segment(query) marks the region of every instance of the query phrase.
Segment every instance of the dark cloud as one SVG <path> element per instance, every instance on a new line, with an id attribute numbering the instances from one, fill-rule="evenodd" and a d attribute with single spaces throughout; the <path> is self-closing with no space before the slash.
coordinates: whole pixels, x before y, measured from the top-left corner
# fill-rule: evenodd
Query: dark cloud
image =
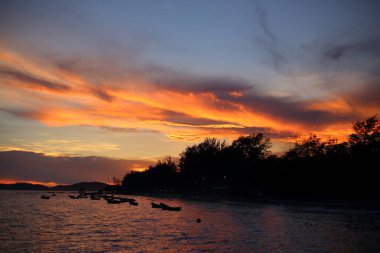
<path id="1" fill-rule="evenodd" d="M 223 99 L 228 99 L 233 102 L 238 103 L 243 105 L 254 113 L 262 115 L 266 115 L 288 122 L 292 122 L 304 125 L 310 128 L 316 128 L 337 122 L 352 120 L 355 116 L 349 113 L 347 114 L 332 113 L 324 111 L 309 109 L 308 106 L 310 102 L 308 101 L 297 101 L 293 100 L 288 97 L 274 97 L 251 93 L 240 97 L 226 97 Z"/>
<path id="2" fill-rule="evenodd" d="M 100 128 L 110 131 L 115 132 L 133 133 L 159 133 L 159 131 L 151 129 L 146 129 L 130 128 L 118 127 L 104 126 L 100 126 Z"/>
<path id="3" fill-rule="evenodd" d="M 284 54 L 280 51 L 276 45 L 276 41 L 269 41 L 258 37 L 254 40 L 256 40 L 257 44 L 261 46 L 270 56 L 274 70 L 281 72 L 283 72 L 283 68 L 288 62 L 288 61 Z"/>
<path id="4" fill-rule="evenodd" d="M 17 151 L 7 151 L 5 152 L 0 152 L 0 178 L 4 178 L 18 180 L 28 180 L 44 182 L 53 182 L 65 184 L 87 181 L 96 181 L 107 182 L 108 176 L 122 178 L 130 169 L 138 167 L 141 168 L 147 168 L 153 162 L 145 160 L 133 160 L 113 159 L 93 156 L 88 157 L 47 156 L 40 153 Z"/>
<path id="5" fill-rule="evenodd" d="M 269 96 L 256 92 L 253 86 L 242 80 L 237 80 L 221 79 L 223 80 L 194 77 L 187 75 L 179 79 L 175 78 L 170 80 L 169 76 L 166 81 L 156 82 L 156 87 L 164 89 L 169 89 L 180 92 L 190 92 L 196 95 L 203 92 L 210 92 L 216 96 L 217 100 L 209 101 L 210 105 L 221 110 L 233 111 L 239 109 L 239 105 L 242 105 L 256 114 L 264 115 L 284 121 L 288 121 L 314 128 L 318 128 L 333 123 L 347 121 L 352 121 L 355 117 L 354 113 L 336 113 L 319 110 L 315 110 L 308 107 L 312 101 L 306 100 L 296 100 L 289 97 L 279 97 Z M 192 119 L 185 115 L 177 114 L 168 112 L 173 115 L 167 118 L 169 121 L 181 123 L 191 123 L 191 119 L 195 123 L 208 123 L 203 119 Z M 241 96 L 232 96 L 231 93 L 233 91 L 241 92 Z M 210 124 L 217 123 L 232 123 L 230 122 L 214 122 L 210 121 Z"/>
<path id="6" fill-rule="evenodd" d="M 227 128 L 207 128 L 211 135 L 214 134 L 220 133 L 221 134 L 229 133 L 231 135 L 236 135 L 240 136 L 244 135 L 248 135 L 256 133 L 263 133 L 265 136 L 270 137 L 275 139 L 278 138 L 285 138 L 294 137 L 295 133 L 290 131 L 278 131 L 271 129 L 273 128 L 265 127 L 231 127 Z"/>
<path id="7" fill-rule="evenodd" d="M 267 21 L 267 13 L 262 7 L 257 0 L 256 2 L 255 0 L 255 12 L 257 21 L 263 31 L 268 39 L 271 41 L 277 41 L 277 39 L 270 29 L 269 28 Z"/>
<path id="8" fill-rule="evenodd" d="M 244 91 L 252 88 L 248 83 L 243 80 L 240 80 L 228 78 L 213 78 L 203 77 L 181 73 L 173 73 L 171 70 L 168 74 L 164 73 L 159 77 L 152 81 L 160 88 L 173 89 L 183 92 L 207 92 L 218 93 L 223 92 Z"/>
<path id="9" fill-rule="evenodd" d="M 219 125 L 232 124 L 231 122 L 215 120 L 212 119 L 202 118 L 193 117 L 187 114 L 177 112 L 173 111 L 164 111 L 164 116 L 162 120 L 174 123 L 183 124 L 194 126 L 200 126 Z"/>
<path id="10" fill-rule="evenodd" d="M 24 82 L 25 82 L 31 85 L 44 88 L 51 90 L 63 92 L 64 91 L 70 90 L 70 86 L 61 83 L 55 82 L 50 81 L 45 79 L 36 77 L 30 74 L 19 71 L 14 69 L 8 68 L 0 68 L 0 76 L 6 77 L 18 80 Z"/>
<path id="11" fill-rule="evenodd" d="M 35 119 L 41 116 L 42 114 L 36 111 L 35 111 L 28 109 L 20 109 L 8 108 L 0 107 L 0 111 L 8 113 L 12 115 L 18 116 L 19 117 L 30 118 Z"/>
<path id="12" fill-rule="evenodd" d="M 93 91 L 94 95 L 103 100 L 107 102 L 112 102 L 114 99 L 114 97 L 108 93 L 105 89 L 98 87 L 94 88 L 92 88 L 92 93 Z"/>
<path id="13" fill-rule="evenodd" d="M 52 63 L 59 69 L 68 72 L 70 72 L 78 74 L 78 73 L 82 73 L 88 70 L 88 66 L 86 64 L 86 68 L 84 62 L 78 59 L 63 59 L 58 60 L 54 59 L 51 59 Z"/>
<path id="14" fill-rule="evenodd" d="M 380 57 L 380 37 L 372 38 L 365 40 L 353 42 L 348 42 L 344 43 L 340 42 L 332 43 L 324 46 L 323 51 L 323 55 L 328 58 L 332 60 L 339 60 L 344 57 L 351 55 L 361 55 L 359 56 L 367 55 L 371 57 L 376 57 L 376 58 Z"/>
<path id="15" fill-rule="evenodd" d="M 239 105 L 243 105 L 254 113 L 262 115 L 267 115 L 271 117 L 304 125 L 310 127 L 320 127 L 324 125 L 336 122 L 340 122 L 354 119 L 355 115 L 348 113 L 347 114 L 333 113 L 319 110 L 315 110 L 308 108 L 310 101 L 306 100 L 296 100 L 289 97 L 279 97 L 269 96 L 256 92 L 253 86 L 243 80 L 223 79 L 213 79 L 189 76 L 184 75 L 181 79 L 175 77 L 173 78 L 168 77 L 165 81 L 161 80 L 156 82 L 156 87 L 164 89 L 168 89 L 180 92 L 190 92 L 196 94 L 204 92 L 209 92 L 215 95 L 219 99 L 210 101 L 210 105 L 221 110 L 230 110 L 228 111 L 238 110 Z M 191 119 L 184 115 L 172 113 L 172 117 L 167 118 L 174 122 L 185 122 L 190 123 Z M 232 91 L 241 92 L 241 96 L 231 96 Z M 204 119 L 193 119 L 195 122 L 204 123 Z M 230 122 L 210 122 L 210 124 L 217 123 L 232 123 Z"/>
<path id="16" fill-rule="evenodd" d="M 267 19 L 267 13 L 265 9 L 261 5 L 258 1 L 254 1 L 254 7 L 256 20 L 264 34 L 264 37 L 260 37 L 256 36 L 254 37 L 257 44 L 266 51 L 269 55 L 273 65 L 274 70 L 282 72 L 283 65 L 289 63 L 284 53 L 282 53 L 278 46 L 278 39 L 269 27 Z"/>
<path id="17" fill-rule="evenodd" d="M 305 100 L 295 100 L 288 97 L 280 97 L 268 96 L 258 93 L 254 93 L 253 88 L 244 81 L 234 80 L 223 80 L 219 81 L 216 79 L 212 80 L 208 79 L 195 78 L 194 80 L 189 77 L 186 79 L 170 79 L 156 84 L 160 87 L 167 88 L 182 92 L 191 92 L 195 94 L 203 92 L 211 92 L 219 99 L 216 101 L 210 101 L 210 105 L 214 106 L 219 109 L 232 110 L 238 110 L 238 105 L 242 105 L 249 109 L 256 114 L 265 115 L 285 121 L 289 121 L 298 124 L 302 124 L 311 128 L 319 128 L 331 123 L 354 120 L 357 116 L 353 113 L 335 113 L 307 108 L 311 101 Z M 172 113 L 172 116 L 168 119 L 173 122 L 184 123 L 207 123 L 206 119 L 192 119 L 185 115 Z M 231 91 L 238 91 L 242 92 L 242 96 L 231 96 Z M 223 124 L 232 122 L 212 122 L 211 120 L 210 124 Z"/>
<path id="18" fill-rule="evenodd" d="M 366 106 L 379 108 L 377 109 L 380 110 L 380 75 L 379 77 L 366 84 L 364 84 L 359 88 L 350 91 L 345 94 L 347 100 L 351 105 L 356 106 Z"/>

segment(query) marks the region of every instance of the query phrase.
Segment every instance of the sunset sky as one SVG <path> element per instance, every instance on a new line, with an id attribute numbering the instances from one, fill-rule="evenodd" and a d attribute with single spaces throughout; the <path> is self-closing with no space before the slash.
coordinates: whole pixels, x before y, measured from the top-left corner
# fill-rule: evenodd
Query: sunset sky
<path id="1" fill-rule="evenodd" d="M 106 181 L 109 176 L 121 177 L 131 169 L 141 169 L 165 156 L 177 157 L 185 148 L 207 137 L 214 137 L 230 141 L 242 135 L 263 132 L 272 139 L 274 152 L 284 152 L 296 136 L 314 133 L 322 137 L 336 137 L 342 140 L 348 135 L 353 122 L 378 114 L 380 109 L 380 1 L 322 0 L 257 1 L 228 0 L 159 1 L 155 0 L 91 1 L 79 0 L 68 1 L 0 0 L 0 182 L 27 181 L 62 183 L 97 180 Z M 7 152 L 14 150 L 26 152 Z"/>

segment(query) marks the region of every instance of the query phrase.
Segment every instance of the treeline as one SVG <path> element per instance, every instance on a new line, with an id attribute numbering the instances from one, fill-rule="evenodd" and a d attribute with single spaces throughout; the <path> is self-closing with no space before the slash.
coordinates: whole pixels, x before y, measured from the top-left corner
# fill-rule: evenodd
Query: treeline
<path id="1" fill-rule="evenodd" d="M 285 197 L 302 198 L 379 199 L 380 195 L 379 169 L 380 147 L 380 124 L 377 118 L 374 116 L 363 121 L 359 121 L 353 124 L 353 133 L 348 137 L 348 141 L 339 143 L 336 139 L 323 140 L 315 135 L 297 142 L 283 156 L 275 156 L 270 152 L 271 144 L 270 138 L 261 133 L 239 137 L 230 144 L 213 138 L 206 138 L 203 142 L 186 148 L 180 155 L 178 167 L 170 157 L 164 161 L 160 161 L 154 166 L 149 167 L 147 171 L 130 173 L 125 176 L 122 182 L 122 188 L 127 191 L 160 191 L 191 192 L 219 192 L 225 194 L 241 194 L 256 197 Z"/>

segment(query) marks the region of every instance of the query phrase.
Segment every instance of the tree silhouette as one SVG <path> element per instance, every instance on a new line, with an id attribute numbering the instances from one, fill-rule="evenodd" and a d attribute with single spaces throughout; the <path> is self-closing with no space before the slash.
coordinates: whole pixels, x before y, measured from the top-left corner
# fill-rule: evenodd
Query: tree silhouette
<path id="1" fill-rule="evenodd" d="M 252 134 L 248 136 L 244 136 L 240 137 L 232 142 L 231 148 L 234 154 L 240 157 L 240 159 L 249 161 L 253 162 L 261 159 L 265 159 L 270 153 L 269 149 L 270 149 L 271 145 L 269 137 L 265 137 L 261 132 L 257 134 Z"/>
<path id="2" fill-rule="evenodd" d="M 331 139 L 324 141 L 316 135 L 297 141 L 283 156 L 279 157 L 270 154 L 271 143 L 269 138 L 260 133 L 239 137 L 229 145 L 225 141 L 221 141 L 214 138 L 206 138 L 202 142 L 188 147 L 181 153 L 178 168 L 171 158 L 158 162 L 143 172 L 133 172 L 126 175 L 123 180 L 122 187 L 127 190 L 148 190 L 152 191 L 161 190 L 196 193 L 207 191 L 213 191 L 218 188 L 231 189 L 230 193 L 249 195 L 254 197 L 261 196 L 281 198 L 302 198 L 363 200 L 367 199 L 380 201 L 380 189 L 378 185 L 378 166 L 380 154 L 380 124 L 377 118 L 373 116 L 363 121 L 358 121 L 353 124 L 353 133 L 348 136 L 348 142 L 340 142 L 336 139 Z"/>
<path id="3" fill-rule="evenodd" d="M 180 161 L 179 163 L 180 171 L 185 177 L 189 187 L 189 184 L 194 186 L 195 185 L 202 187 L 202 186 L 211 184 L 218 180 L 222 178 L 225 171 L 223 161 L 223 155 L 227 146 L 226 142 L 218 140 L 214 138 L 206 138 L 203 142 L 186 148 L 185 151 L 180 154 Z"/>
<path id="4" fill-rule="evenodd" d="M 286 158 L 291 160 L 294 159 L 301 159 L 315 157 L 319 157 L 323 155 L 325 151 L 325 148 L 326 144 L 319 138 L 315 135 L 311 135 L 310 137 L 304 140 L 299 141 L 295 143 L 294 147 L 289 150 L 285 155 Z"/>
<path id="5" fill-rule="evenodd" d="M 172 189 L 177 183 L 177 178 L 178 174 L 177 167 L 171 157 L 168 157 L 166 160 L 162 161 L 159 160 L 156 165 L 150 166 L 146 171 L 142 172 L 133 172 L 129 173 L 124 177 L 122 185 L 125 190 L 148 189 L 154 189 L 163 190 Z"/>
<path id="6" fill-rule="evenodd" d="M 353 126 L 354 133 L 349 136 L 349 142 L 352 148 L 353 152 L 358 152 L 362 154 L 366 152 L 375 153 L 379 153 L 380 135 L 380 123 L 376 117 L 377 116 L 373 116 L 363 121 L 357 121 Z"/>

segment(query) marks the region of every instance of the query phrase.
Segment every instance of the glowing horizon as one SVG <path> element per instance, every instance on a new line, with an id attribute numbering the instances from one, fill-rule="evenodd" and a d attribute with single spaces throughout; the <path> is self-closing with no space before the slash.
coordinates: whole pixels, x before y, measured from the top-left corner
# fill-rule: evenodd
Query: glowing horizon
<path id="1" fill-rule="evenodd" d="M 1 179 L 0 177 L 0 184 L 8 184 L 25 183 L 37 185 L 43 185 L 49 187 L 53 187 L 59 185 L 55 182 L 43 182 L 35 181 L 23 180 L 5 179 Z"/>

